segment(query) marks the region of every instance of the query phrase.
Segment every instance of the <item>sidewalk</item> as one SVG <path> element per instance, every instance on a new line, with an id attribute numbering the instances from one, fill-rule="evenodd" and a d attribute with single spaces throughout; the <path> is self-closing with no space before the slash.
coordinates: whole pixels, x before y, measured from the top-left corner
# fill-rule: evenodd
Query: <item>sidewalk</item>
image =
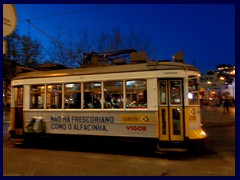
<path id="1" fill-rule="evenodd" d="M 201 109 L 201 113 L 202 123 L 204 126 L 211 126 L 228 125 L 235 125 L 235 107 L 233 106 L 229 107 L 230 113 L 223 113 L 223 109 L 222 106 L 207 106 L 203 105 Z M 4 110 L 3 115 L 3 123 L 9 123 L 10 116 L 10 112 L 5 112 Z"/>

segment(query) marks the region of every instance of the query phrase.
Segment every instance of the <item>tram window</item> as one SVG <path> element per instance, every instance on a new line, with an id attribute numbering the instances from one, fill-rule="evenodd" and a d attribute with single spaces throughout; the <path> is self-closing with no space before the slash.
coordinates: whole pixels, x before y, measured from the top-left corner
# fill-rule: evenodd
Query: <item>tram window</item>
<path id="1" fill-rule="evenodd" d="M 199 98 L 199 93 L 197 92 L 195 93 L 188 93 L 189 104 L 191 105 L 198 104 L 199 104 L 199 100 L 198 96 Z"/>
<path id="2" fill-rule="evenodd" d="M 173 134 L 176 135 L 180 135 L 180 113 L 181 115 L 180 110 L 179 108 L 174 108 L 173 110 L 172 108 L 172 112 L 173 126 Z"/>
<path id="3" fill-rule="evenodd" d="M 58 109 L 62 108 L 62 85 L 58 84 L 55 84 L 51 85 L 47 85 L 47 108 L 50 109 Z"/>
<path id="4" fill-rule="evenodd" d="M 189 79 L 188 82 L 188 86 L 189 92 L 199 91 L 198 90 L 199 84 L 198 83 L 198 79 L 196 78 L 192 78 L 194 79 Z"/>
<path id="5" fill-rule="evenodd" d="M 167 103 L 166 96 L 166 91 L 167 93 L 166 86 L 166 81 L 160 81 L 160 104 L 166 104 Z"/>
<path id="6" fill-rule="evenodd" d="M 44 108 L 45 94 L 45 86 L 43 85 L 34 85 L 30 87 L 30 108 L 33 109 L 42 109 Z"/>
<path id="7" fill-rule="evenodd" d="M 84 108 L 101 108 L 101 82 L 91 82 L 89 83 L 84 83 Z"/>
<path id="8" fill-rule="evenodd" d="M 107 82 L 104 82 L 104 108 L 108 109 L 109 108 L 123 108 L 123 82 L 121 81 L 111 81 Z"/>
<path id="9" fill-rule="evenodd" d="M 64 95 L 64 107 L 67 108 L 81 108 L 81 84 L 77 83 L 76 84 L 72 83 L 73 84 L 65 84 Z"/>
<path id="10" fill-rule="evenodd" d="M 181 104 L 181 81 L 177 80 L 173 80 L 175 81 L 170 81 L 170 100 L 171 104 Z"/>
<path id="11" fill-rule="evenodd" d="M 199 89 L 198 78 L 195 76 L 189 76 L 188 83 L 188 97 L 189 103 L 190 105 L 199 104 Z"/>
<path id="12" fill-rule="evenodd" d="M 131 81 L 126 81 L 126 108 L 147 108 L 147 81 L 145 80 L 129 80 Z"/>
<path id="13" fill-rule="evenodd" d="M 161 114 L 162 118 L 161 116 L 162 120 L 162 134 L 166 135 L 166 128 L 167 130 L 166 123 L 167 122 L 166 115 L 166 110 L 164 109 L 161 110 Z"/>

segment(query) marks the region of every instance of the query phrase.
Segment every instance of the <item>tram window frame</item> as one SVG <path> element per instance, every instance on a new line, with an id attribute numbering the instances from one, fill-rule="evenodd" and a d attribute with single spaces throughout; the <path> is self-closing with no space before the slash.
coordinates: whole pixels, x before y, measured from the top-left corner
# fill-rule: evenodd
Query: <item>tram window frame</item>
<path id="1" fill-rule="evenodd" d="M 47 84 L 46 86 L 47 92 L 46 90 L 47 96 L 46 94 L 47 104 L 47 109 L 62 109 L 62 99 L 63 87 L 62 89 L 63 85 L 61 84 Z M 52 91 L 49 91 L 50 86 L 57 86 L 56 88 L 52 88 Z M 60 89 L 57 88 L 61 87 L 60 88 Z M 57 96 L 57 100 L 56 98 Z"/>
<path id="2" fill-rule="evenodd" d="M 200 101 L 199 100 L 199 78 L 196 76 L 188 76 L 188 99 L 189 105 L 199 105 Z"/>
<path id="3" fill-rule="evenodd" d="M 31 85 L 30 88 L 30 109 L 44 109 L 45 107 L 46 89 L 45 85 L 41 84 L 37 84 L 35 85 Z M 42 89 L 42 91 L 40 90 L 39 92 L 39 89 Z M 35 89 L 32 88 L 35 87 Z M 40 100 L 40 104 L 39 102 Z M 39 98 L 40 97 L 42 98 Z"/>
<path id="4" fill-rule="evenodd" d="M 86 109 L 101 109 L 102 107 L 102 82 L 98 81 L 94 82 L 87 82 L 83 83 L 84 103 L 83 108 Z M 98 87 L 100 87 L 95 89 L 93 88 L 94 86 Z M 85 86 L 89 85 L 88 86 L 88 87 Z"/>
<path id="5" fill-rule="evenodd" d="M 126 80 L 125 83 L 125 92 L 126 96 L 125 101 L 125 106 L 127 109 L 130 108 L 148 108 L 147 103 L 148 103 L 147 92 L 147 79 L 134 79 L 130 80 Z M 145 86 L 140 86 L 143 84 Z M 132 84 L 134 85 L 132 87 L 131 83 Z M 131 86 L 129 87 L 130 84 Z M 143 97 L 140 97 L 141 96 Z"/>
<path id="6" fill-rule="evenodd" d="M 124 96 L 123 81 L 119 80 L 114 80 L 116 81 L 107 81 L 103 82 L 104 94 L 104 109 L 121 108 L 122 110 L 124 101 Z"/>
<path id="7" fill-rule="evenodd" d="M 82 94 L 81 87 L 81 83 L 68 83 L 64 84 L 64 109 L 81 109 L 81 98 Z M 77 87 L 77 89 L 72 89 L 76 87 Z"/>

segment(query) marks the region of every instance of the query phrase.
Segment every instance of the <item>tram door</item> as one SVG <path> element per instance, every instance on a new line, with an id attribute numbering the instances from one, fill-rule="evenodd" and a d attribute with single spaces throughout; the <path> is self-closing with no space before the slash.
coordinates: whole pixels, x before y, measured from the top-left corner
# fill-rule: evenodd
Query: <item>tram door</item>
<path id="1" fill-rule="evenodd" d="M 159 93 L 159 101 L 158 99 L 159 104 L 159 108 L 160 130 L 159 128 L 160 136 L 160 141 L 183 141 L 184 139 L 183 122 L 183 90 L 183 83 L 182 79 L 159 79 L 158 83 L 159 89 L 158 87 Z"/>
<path id="2" fill-rule="evenodd" d="M 12 120 L 11 129 L 14 129 L 17 135 L 21 135 L 23 132 L 23 86 L 17 86 L 12 89 L 14 90 L 13 93 L 14 93 L 13 96 L 14 96 L 13 101 L 12 100 L 13 106 L 11 108 L 11 115 L 13 119 Z"/>

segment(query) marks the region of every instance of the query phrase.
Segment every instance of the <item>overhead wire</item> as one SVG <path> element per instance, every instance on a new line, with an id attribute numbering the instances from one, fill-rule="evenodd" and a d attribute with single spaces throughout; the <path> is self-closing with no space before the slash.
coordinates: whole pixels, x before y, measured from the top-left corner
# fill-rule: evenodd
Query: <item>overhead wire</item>
<path id="1" fill-rule="evenodd" d="M 60 43 L 45 32 L 36 26 L 28 19 L 27 18 L 27 22 L 30 24 L 43 34 L 49 38 L 56 44 L 66 51 L 69 55 L 71 57 L 75 60 L 76 60 L 76 59 L 69 50 L 68 50 Z M 79 64 L 81 65 L 80 61 Z"/>
<path id="2" fill-rule="evenodd" d="M 107 4 L 105 5 L 97 6 L 93 7 L 80 9 L 71 11 L 68 11 L 60 13 L 48 15 L 38 17 L 28 18 L 28 20 L 36 20 L 48 18 L 60 16 L 71 14 L 76 13 L 83 11 L 85 11 L 93 9 L 102 8 L 108 6 L 112 6 L 116 4 Z M 26 20 L 21 20 L 18 22 L 22 22 Z"/>
<path id="3" fill-rule="evenodd" d="M 77 13 L 78 12 L 85 11 L 98 8 L 102 8 L 103 7 L 115 5 L 116 4 L 107 4 L 105 5 L 97 6 L 93 7 L 80 9 L 71 11 L 64 12 L 50 15 L 43 16 L 32 18 L 27 19 L 26 21 L 31 25 L 37 29 L 39 31 L 50 39 L 56 44 L 62 48 L 64 50 L 75 60 L 81 65 L 82 65 L 81 63 L 76 60 L 76 59 L 69 50 L 68 50 L 60 43 L 45 32 L 39 28 L 30 21 L 30 19 L 32 20 L 36 20 L 48 18 L 54 17 L 61 16 L 69 14 Z M 25 20 L 21 20 L 20 22 L 21 22 Z"/>

